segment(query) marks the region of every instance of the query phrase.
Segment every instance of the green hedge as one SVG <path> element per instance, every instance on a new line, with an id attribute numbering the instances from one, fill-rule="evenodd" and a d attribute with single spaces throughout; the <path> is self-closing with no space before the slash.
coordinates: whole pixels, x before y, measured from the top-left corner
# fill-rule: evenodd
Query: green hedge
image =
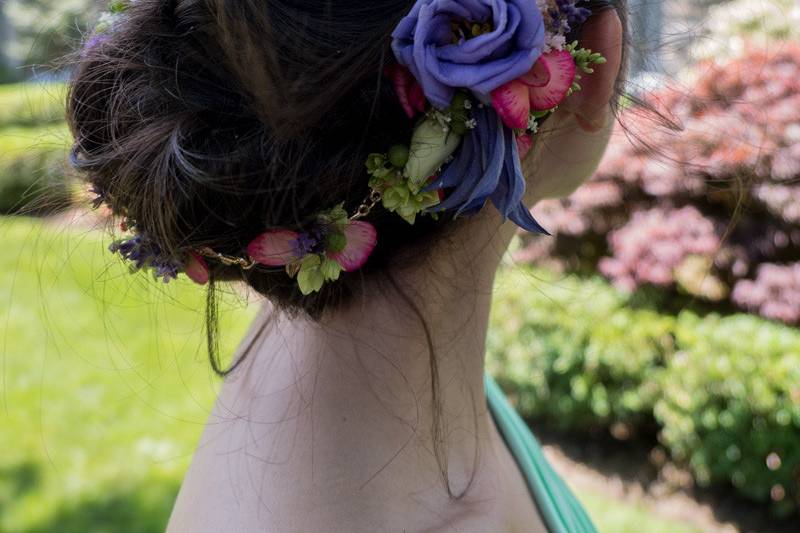
<path id="1" fill-rule="evenodd" d="M 0 85 L 0 129 L 12 126 L 36 126 L 61 122 L 65 119 L 65 107 L 66 85 L 59 83 L 17 83 Z"/>
<path id="2" fill-rule="evenodd" d="M 800 503 L 800 331 L 743 315 L 721 318 L 716 316 L 701 318 L 685 312 L 679 319 L 676 329 L 677 346 L 682 350 L 672 357 L 668 373 L 663 376 L 661 385 L 662 393 L 655 410 L 656 417 L 663 426 L 660 437 L 676 459 L 688 461 L 699 484 L 730 483 L 751 499 L 775 502 L 777 509 L 784 512 L 795 511 Z"/>
<path id="3" fill-rule="evenodd" d="M 489 370 L 510 394 L 523 416 L 549 421 L 563 429 L 584 431 L 588 428 L 607 428 L 621 424 L 636 429 L 654 430 L 675 459 L 690 467 L 699 485 L 729 484 L 751 499 L 772 502 L 779 513 L 795 512 L 800 506 L 800 331 L 747 315 L 700 317 L 690 311 L 668 316 L 633 305 L 632 301 L 598 278 L 556 277 L 538 270 L 518 268 L 500 274 L 488 342 Z"/>
<path id="4" fill-rule="evenodd" d="M 0 129 L 0 214 L 21 213 L 39 214 L 62 210 L 71 204 L 72 190 L 69 180 L 65 178 L 67 141 L 68 135 L 64 125 L 56 125 L 44 127 L 28 128 L 19 127 Z"/>
<path id="5" fill-rule="evenodd" d="M 521 269 L 501 276 L 488 339 L 489 368 L 504 388 L 515 392 L 519 408 L 527 416 L 546 419 L 563 429 L 583 429 L 621 422 L 637 426 L 650 422 L 659 391 L 657 379 L 663 368 L 666 355 L 672 352 L 674 319 L 648 311 L 635 311 L 625 307 L 626 299 L 599 279 L 581 282 L 574 278 L 548 280 L 544 272 Z"/>

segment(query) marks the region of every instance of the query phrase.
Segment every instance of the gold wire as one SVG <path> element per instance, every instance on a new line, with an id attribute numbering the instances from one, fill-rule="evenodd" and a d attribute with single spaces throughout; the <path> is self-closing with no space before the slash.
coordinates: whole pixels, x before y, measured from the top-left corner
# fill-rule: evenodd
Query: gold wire
<path id="1" fill-rule="evenodd" d="M 249 270 L 255 267 L 257 263 L 254 259 L 248 256 L 244 258 L 227 255 L 216 252 L 208 247 L 204 247 L 197 251 L 203 256 L 217 259 L 222 263 L 228 266 L 238 266 L 245 270 Z"/>

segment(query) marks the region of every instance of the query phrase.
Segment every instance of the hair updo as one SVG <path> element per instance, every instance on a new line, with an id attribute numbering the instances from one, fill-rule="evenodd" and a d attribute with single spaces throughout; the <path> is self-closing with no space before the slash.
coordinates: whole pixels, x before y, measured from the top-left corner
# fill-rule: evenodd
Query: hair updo
<path id="1" fill-rule="evenodd" d="M 71 159 L 80 176 L 100 192 L 114 213 L 128 218 L 163 251 L 177 256 L 206 247 L 225 255 L 242 256 L 250 241 L 269 228 L 303 226 L 317 213 L 341 203 L 352 214 L 370 193 L 365 162 L 370 153 L 383 152 L 400 139 L 410 139 L 413 126 L 382 73 L 392 58 L 390 34 L 415 3 L 411 0 L 134 0 L 110 32 L 88 42 L 76 60 L 69 86 L 67 115 L 74 141 Z M 209 259 L 207 331 L 211 365 L 221 374 L 216 357 L 215 281 L 243 280 L 284 310 L 317 318 L 327 309 L 345 304 L 371 275 L 387 272 L 385 266 L 423 257 L 452 216 L 418 217 L 414 225 L 380 208 L 365 217 L 377 229 L 379 243 L 361 270 L 324 285 L 322 291 L 305 296 L 284 270 L 258 265 L 250 271 Z M 624 1 L 583 1 L 585 7 L 613 4 L 624 18 Z M 390 285 L 399 290 L 388 274 Z"/>
<path id="2" fill-rule="evenodd" d="M 164 250 L 179 253 L 208 246 L 220 253 L 241 256 L 250 241 L 268 228 L 300 226 L 318 212 L 343 202 L 352 213 L 370 192 L 364 162 L 370 152 L 383 152 L 399 139 L 411 137 L 412 125 L 381 73 L 391 55 L 389 35 L 414 2 L 409 0 L 333 1 L 193 0 L 139 0 L 132 3 L 112 32 L 83 51 L 70 83 L 68 116 L 74 140 L 72 159 L 84 179 L 103 193 L 114 212 L 129 217 Z M 345 302 L 369 274 L 379 271 L 410 243 L 428 242 L 445 218 L 420 217 L 414 226 L 381 209 L 366 217 L 378 230 L 379 244 L 363 269 L 326 285 L 322 292 L 303 297 L 296 284 L 283 270 L 259 266 L 247 271 L 209 259 L 212 280 L 243 280 L 284 309 L 319 316 L 325 308 Z"/>

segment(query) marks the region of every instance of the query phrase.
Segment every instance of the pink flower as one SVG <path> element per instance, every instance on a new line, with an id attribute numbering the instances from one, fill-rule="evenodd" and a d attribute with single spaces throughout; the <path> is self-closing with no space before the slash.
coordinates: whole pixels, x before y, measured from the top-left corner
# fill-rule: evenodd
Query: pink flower
<path id="1" fill-rule="evenodd" d="M 408 68 L 398 64 L 395 64 L 385 68 L 385 74 L 393 84 L 397 96 L 402 106 L 409 118 L 413 118 L 418 113 L 425 111 L 426 103 L 425 97 L 422 88 Z"/>
<path id="2" fill-rule="evenodd" d="M 300 233 L 293 231 L 281 229 L 277 229 L 268 231 L 260 235 L 249 244 L 247 251 L 249 256 L 259 263 L 268 266 L 284 266 L 298 261 L 303 258 L 306 253 L 299 244 L 301 237 Z"/>
<path id="3" fill-rule="evenodd" d="M 338 252 L 328 252 L 327 255 L 330 259 L 337 261 L 345 272 L 351 272 L 359 269 L 366 263 L 377 243 L 377 232 L 374 226 L 368 222 L 355 220 L 357 221 L 350 221 L 344 230 L 347 243 L 344 249 Z"/>
<path id="4" fill-rule="evenodd" d="M 298 263 L 311 254 L 324 254 L 330 259 L 339 263 L 344 271 L 350 272 L 357 270 L 365 264 L 377 244 L 377 232 L 373 225 L 365 221 L 351 220 L 341 230 L 345 239 L 345 246 L 337 252 L 327 248 L 327 230 L 321 228 L 308 232 L 299 232 L 283 229 L 270 230 L 261 234 L 252 241 L 248 247 L 248 253 L 257 263 L 269 266 L 284 266 Z"/>
<path id="5" fill-rule="evenodd" d="M 561 104 L 566 98 L 575 79 L 577 68 L 570 52 L 555 50 L 542 55 L 530 71 L 521 77 L 502 86 L 491 93 L 493 106 L 507 127 L 515 129 L 526 129 L 531 111 L 547 111 Z"/>
<path id="6" fill-rule="evenodd" d="M 210 278 L 209 273 L 209 268 L 206 262 L 202 256 L 195 252 L 189 252 L 189 256 L 185 268 L 185 272 L 190 279 L 196 283 L 203 285 L 207 284 Z"/>

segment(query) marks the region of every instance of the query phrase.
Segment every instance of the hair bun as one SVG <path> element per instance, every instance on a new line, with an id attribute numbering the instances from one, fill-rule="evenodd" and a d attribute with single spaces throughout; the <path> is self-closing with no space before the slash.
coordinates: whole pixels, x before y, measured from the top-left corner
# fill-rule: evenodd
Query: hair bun
<path id="1" fill-rule="evenodd" d="M 325 15 L 309 7 L 257 1 L 189 0 L 180 1 L 136 0 L 113 27 L 82 52 L 69 84 L 68 118 L 75 140 L 72 160 L 84 179 L 101 192 L 116 214 L 130 218 L 165 252 L 177 254 L 206 246 L 224 254 L 240 255 L 258 234 L 271 227 L 291 227 L 303 222 L 303 214 L 318 212 L 343 202 L 350 211 L 369 193 L 363 163 L 370 152 L 383 148 L 412 125 L 394 100 L 390 88 L 380 80 L 392 27 L 406 5 L 380 0 L 367 7 L 356 1 Z M 212 260 L 209 265 L 216 280 L 242 278 L 283 307 L 318 314 L 326 305 L 345 299 L 362 279 L 357 276 L 332 284 L 319 294 L 304 297 L 284 272 L 258 267 L 246 272 Z M 420 241 L 439 226 L 429 220 L 412 228 L 379 214 L 370 222 L 377 226 L 382 239 L 363 272 L 379 267 L 407 244 Z"/>

